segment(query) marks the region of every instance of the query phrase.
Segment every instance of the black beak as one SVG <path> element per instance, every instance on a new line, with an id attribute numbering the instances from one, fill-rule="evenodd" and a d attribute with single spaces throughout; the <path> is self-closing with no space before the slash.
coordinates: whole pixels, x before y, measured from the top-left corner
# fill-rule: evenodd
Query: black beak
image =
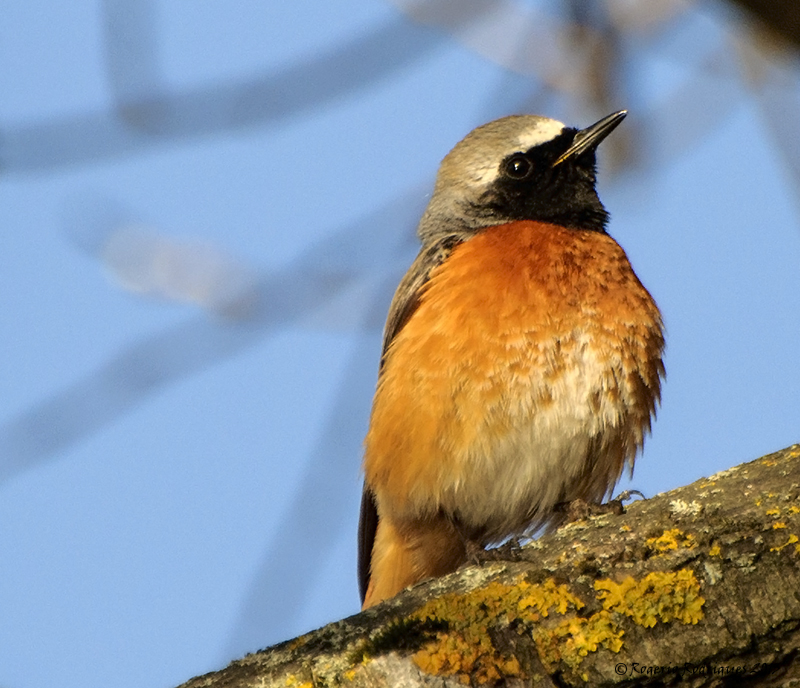
<path id="1" fill-rule="evenodd" d="M 574 138 L 572 145 L 553 163 L 553 168 L 568 159 L 578 156 L 586 151 L 593 150 L 620 124 L 627 114 L 627 110 L 621 110 L 605 117 L 594 124 L 577 132 Z"/>

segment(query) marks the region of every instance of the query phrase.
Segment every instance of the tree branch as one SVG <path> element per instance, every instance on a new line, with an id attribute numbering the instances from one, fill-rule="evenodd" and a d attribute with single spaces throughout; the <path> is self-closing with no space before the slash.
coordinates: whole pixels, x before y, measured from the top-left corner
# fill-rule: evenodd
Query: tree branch
<path id="1" fill-rule="evenodd" d="M 572 523 L 517 550 L 502 547 L 497 554 L 507 560 L 467 567 L 441 579 L 425 582 L 370 610 L 234 662 L 225 669 L 189 681 L 182 688 L 220 688 L 252 686 L 351 686 L 355 687 L 499 685 L 512 686 L 634 685 L 749 686 L 789 686 L 800 679 L 800 444 L 631 506 L 623 516 L 607 515 Z"/>
<path id="2" fill-rule="evenodd" d="M 787 41 L 796 49 L 800 47 L 800 14 L 797 7 L 796 0 L 732 0 L 733 3 L 745 9 L 748 14 L 756 16 L 767 28 Z"/>

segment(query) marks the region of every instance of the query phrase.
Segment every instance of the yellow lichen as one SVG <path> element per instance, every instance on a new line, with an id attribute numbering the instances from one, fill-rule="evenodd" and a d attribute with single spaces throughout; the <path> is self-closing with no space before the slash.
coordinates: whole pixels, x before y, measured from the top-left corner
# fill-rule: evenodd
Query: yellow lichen
<path id="1" fill-rule="evenodd" d="M 487 631 L 488 626 L 499 623 L 508 623 L 516 618 L 517 606 L 524 595 L 529 592 L 530 584 L 521 581 L 515 586 L 494 582 L 468 595 L 450 594 L 429 602 L 412 616 L 422 621 L 444 622 L 448 630 L 436 632 L 436 639 L 427 643 L 413 655 L 413 660 L 423 671 L 436 675 L 455 675 L 463 682 L 468 682 L 471 678 L 481 684 L 497 681 L 503 677 L 521 677 L 521 669 L 516 658 L 505 656 L 495 648 Z"/>
<path id="2" fill-rule="evenodd" d="M 529 678 L 516 658 L 495 647 L 489 630 L 511 626 L 533 640 L 542 665 L 549 671 L 564 664 L 579 678 L 578 668 L 587 655 L 603 649 L 620 652 L 624 632 L 618 623 L 621 615 L 644 627 L 676 621 L 686 624 L 697 624 L 703 617 L 702 607 L 705 601 L 700 595 L 700 585 L 690 568 L 674 572 L 652 572 L 640 580 L 629 577 L 619 583 L 608 579 L 595 582 L 598 600 L 604 609 L 592 614 L 577 615 L 586 605 L 568 586 L 549 579 L 539 584 L 519 579 L 512 585 L 496 582 L 467 594 L 449 594 L 429 602 L 412 615 L 411 619 L 435 629 L 434 636 L 412 655 L 414 662 L 426 673 L 453 676 L 463 683 L 486 684 L 510 677 Z M 697 544 L 677 530 L 665 532 L 664 542 L 675 541 L 675 547 L 689 547 Z"/>
<path id="3" fill-rule="evenodd" d="M 787 524 L 783 522 L 777 522 L 772 525 L 773 530 L 774 529 L 783 529 L 787 528 Z"/>
<path id="4" fill-rule="evenodd" d="M 505 677 L 524 677 L 524 671 L 515 657 L 505 655 L 494 646 L 487 628 L 515 624 L 527 630 L 545 667 L 549 668 L 561 660 L 574 669 L 587 654 L 604 647 L 618 653 L 622 634 L 606 610 L 581 619 L 574 613 L 586 605 L 564 585 L 549 579 L 538 585 L 520 579 L 513 586 L 494 582 L 481 589 L 465 595 L 450 594 L 428 603 L 412 616 L 424 622 L 445 623 L 447 630 L 436 632 L 436 637 L 415 653 L 413 659 L 422 670 L 432 674 L 457 676 L 461 682 L 491 683 Z"/>
<path id="5" fill-rule="evenodd" d="M 768 509 L 765 513 L 769 516 L 777 516 L 781 513 L 779 508 L 775 507 L 775 508 Z"/>
<path id="6" fill-rule="evenodd" d="M 793 515 L 796 514 L 800 513 L 800 507 L 793 505 L 788 508 L 788 513 Z"/>
<path id="7" fill-rule="evenodd" d="M 591 652 L 595 652 L 602 647 L 616 653 L 622 648 L 622 632 L 607 611 L 603 610 L 586 618 L 571 616 L 562 620 L 554 629 L 536 628 L 533 635 L 541 661 L 548 670 L 552 669 L 559 661 L 563 661 L 573 669 L 577 668 L 584 657 Z"/>
<path id="8" fill-rule="evenodd" d="M 719 545 L 715 544 L 710 548 L 709 552 L 709 556 L 716 557 L 721 555 L 721 549 Z"/>
<path id="9" fill-rule="evenodd" d="M 789 545 L 797 543 L 800 539 L 796 534 L 790 534 L 787 542 L 782 545 L 770 548 L 770 551 L 776 552 L 782 550 Z M 800 547 L 795 547 L 795 551 L 800 553 Z"/>
<path id="10" fill-rule="evenodd" d="M 517 607 L 520 612 L 526 612 L 525 616 L 532 621 L 539 621 L 539 616 L 547 617 L 551 610 L 562 615 L 566 613 L 567 609 L 571 606 L 575 609 L 580 609 L 585 606 L 580 599 L 570 593 L 566 585 L 557 585 L 552 579 L 548 579 L 543 584 L 537 585 L 525 584 L 526 593 L 518 602 Z"/>
<path id="11" fill-rule="evenodd" d="M 690 549 L 696 548 L 697 544 L 693 535 L 683 533 L 680 529 L 674 528 L 675 529 L 665 530 L 660 536 L 647 539 L 646 544 L 649 548 L 659 554 L 663 554 L 671 550 L 676 550 L 680 547 Z"/>
<path id="12" fill-rule="evenodd" d="M 652 572 L 639 582 L 629 576 L 620 583 L 608 579 L 595 582 L 594 586 L 605 609 L 631 617 L 636 624 L 651 628 L 659 621 L 667 623 L 675 619 L 685 624 L 696 624 L 703 616 L 702 607 L 705 601 L 700 595 L 700 586 L 691 569 L 683 569 L 676 572 Z"/>
<path id="13" fill-rule="evenodd" d="M 290 674 L 286 679 L 285 685 L 289 688 L 313 688 L 313 682 L 298 678 L 298 677 L 293 674 Z"/>
<path id="14" fill-rule="evenodd" d="M 464 628 L 460 633 L 450 632 L 440 634 L 436 642 L 429 643 L 413 655 L 414 662 L 425 672 L 436 675 L 455 675 L 466 684 L 471 677 L 479 684 L 493 682 L 505 677 L 520 677 L 521 669 L 516 657 L 506 657 L 499 653 L 484 630 L 473 628 Z"/>

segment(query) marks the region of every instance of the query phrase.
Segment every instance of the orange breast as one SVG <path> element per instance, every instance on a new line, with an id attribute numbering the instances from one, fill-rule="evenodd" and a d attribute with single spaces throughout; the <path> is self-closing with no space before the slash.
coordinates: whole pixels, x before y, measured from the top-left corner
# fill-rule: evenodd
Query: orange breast
<path id="1" fill-rule="evenodd" d="M 377 496 L 380 509 L 398 518 L 455 510 L 478 528 L 507 502 L 509 514 L 500 514 L 489 530 L 497 534 L 532 516 L 538 507 L 527 503 L 569 497 L 570 485 L 582 492 L 605 491 L 640 445 L 658 396 L 663 341 L 659 310 L 635 275 L 622 249 L 607 235 L 527 221 L 498 226 L 485 231 L 457 247 L 443 265 L 434 270 L 421 296 L 419 307 L 390 344 L 377 390 L 365 447 L 365 478 Z M 610 477 L 595 481 L 583 475 L 586 462 L 598 464 Z M 549 489 L 523 483 L 540 483 L 562 465 L 564 474 Z M 611 454 L 598 458 L 590 452 Z"/>

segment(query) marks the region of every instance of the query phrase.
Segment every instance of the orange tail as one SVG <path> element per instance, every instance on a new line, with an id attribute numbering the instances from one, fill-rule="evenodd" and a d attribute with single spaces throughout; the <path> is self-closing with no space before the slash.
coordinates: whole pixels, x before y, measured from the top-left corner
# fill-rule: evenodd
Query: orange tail
<path id="1" fill-rule="evenodd" d="M 394 596 L 408 586 L 431 577 L 439 577 L 455 570 L 467 560 L 464 542 L 449 520 L 441 516 L 431 519 L 414 521 L 398 525 L 384 518 L 379 521 L 372 553 L 370 581 L 362 608 L 365 609 Z"/>

